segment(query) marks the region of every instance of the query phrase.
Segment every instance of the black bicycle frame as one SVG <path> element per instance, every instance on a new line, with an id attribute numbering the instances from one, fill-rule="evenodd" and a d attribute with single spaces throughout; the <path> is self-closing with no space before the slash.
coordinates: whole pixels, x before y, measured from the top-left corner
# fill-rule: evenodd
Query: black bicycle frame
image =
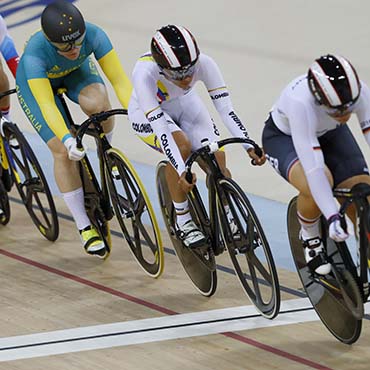
<path id="1" fill-rule="evenodd" d="M 209 218 L 201 197 L 197 188 L 195 186 L 190 193 L 190 200 L 194 207 L 200 206 L 201 208 L 198 213 L 204 219 L 200 220 L 202 225 L 207 227 L 210 231 L 207 235 L 211 236 L 211 243 L 215 255 L 221 254 L 224 250 L 224 245 L 218 241 L 220 241 L 219 237 L 222 226 L 219 224 L 217 214 L 217 198 L 221 202 L 224 197 L 222 188 L 221 188 L 218 181 L 226 177 L 222 173 L 214 153 L 207 144 L 206 145 L 192 153 L 186 162 L 186 179 L 190 184 L 192 180 L 191 168 L 193 163 L 199 158 L 206 164 L 208 194 L 209 214 Z M 217 142 L 219 148 L 232 143 L 245 143 L 253 145 L 258 156 L 262 156 L 262 151 L 251 139 L 237 138 L 228 138 Z M 223 212 L 224 220 L 227 217 L 224 211 Z M 196 202 L 192 202 L 192 197 L 196 199 Z"/>
<path id="2" fill-rule="evenodd" d="M 93 197 L 96 193 L 101 201 L 99 202 L 102 206 L 105 220 L 109 220 L 113 218 L 113 213 L 109 198 L 108 186 L 105 180 L 106 162 L 105 151 L 111 148 L 111 146 L 108 141 L 100 124 L 103 119 L 94 119 L 94 115 L 80 126 L 75 124 L 69 109 L 62 93 L 57 94 L 61 102 L 69 122 L 70 126 L 75 132 L 77 147 L 81 149 L 83 148 L 82 141 L 84 135 L 86 134 L 95 138 L 101 178 L 101 185 L 98 180 L 86 154 L 79 162 L 80 174 L 86 198 Z"/>
<path id="3" fill-rule="evenodd" d="M 367 257 L 369 243 L 368 234 L 370 231 L 369 219 L 370 215 L 369 203 L 367 198 L 370 194 L 370 185 L 361 183 L 354 186 L 351 190 L 345 189 L 338 189 L 334 190 L 334 194 L 336 197 L 344 199 L 344 201 L 340 209 L 340 213 L 343 217 L 347 209 L 352 203 L 356 206 L 358 224 L 357 227 L 359 232 L 359 236 L 357 242 L 357 247 L 359 251 L 360 260 L 359 263 L 359 271 L 354 276 L 358 277 L 357 279 L 362 291 L 364 298 L 368 297 L 370 292 L 369 288 L 368 273 L 368 255 Z M 347 252 L 349 254 L 348 249 Z"/>

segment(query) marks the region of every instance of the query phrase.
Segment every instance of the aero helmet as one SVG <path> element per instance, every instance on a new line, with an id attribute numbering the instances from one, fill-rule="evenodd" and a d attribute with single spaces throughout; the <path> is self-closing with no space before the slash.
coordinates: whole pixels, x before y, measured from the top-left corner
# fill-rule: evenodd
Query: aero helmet
<path id="1" fill-rule="evenodd" d="M 308 80 L 309 88 L 317 102 L 329 108 L 334 108 L 340 110 L 345 110 L 355 103 L 360 94 L 361 87 L 357 72 L 348 60 L 341 56 L 329 54 L 316 59 L 309 69 L 308 74 Z"/>
<path id="2" fill-rule="evenodd" d="M 57 0 L 47 6 L 43 11 L 41 17 L 41 22 L 42 30 L 48 40 L 54 43 L 74 43 L 84 35 L 86 28 L 84 18 L 78 9 L 70 2 L 63 0 Z"/>
<path id="3" fill-rule="evenodd" d="M 184 27 L 175 25 L 168 25 L 161 28 L 156 32 L 151 41 L 151 52 L 154 59 L 160 67 L 169 70 L 187 70 L 197 62 L 199 55 L 199 50 L 196 42 L 192 34 Z"/>

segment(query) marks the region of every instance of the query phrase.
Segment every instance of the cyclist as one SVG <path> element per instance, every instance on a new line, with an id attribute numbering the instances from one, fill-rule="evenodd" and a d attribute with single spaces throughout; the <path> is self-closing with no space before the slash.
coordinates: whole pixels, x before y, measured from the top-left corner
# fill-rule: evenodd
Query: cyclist
<path id="1" fill-rule="evenodd" d="M 31 36 L 21 57 L 16 79 L 19 102 L 27 117 L 40 136 L 47 144 L 54 158 L 54 172 L 57 184 L 80 232 L 81 239 L 87 253 L 103 258 L 108 254 L 97 232 L 91 225 L 84 206 L 84 195 L 76 162 L 83 158 L 85 151 L 77 150 L 75 138 L 71 136 L 68 126 L 68 122 L 59 100 L 56 96 L 56 88 L 65 87 L 67 96 L 74 102 L 80 105 L 83 112 L 88 115 L 106 110 L 111 108 L 106 88 L 92 58 L 92 53 L 113 87 L 122 106 L 127 107 L 131 93 L 132 86 L 122 67 L 117 55 L 106 33 L 96 25 L 86 22 L 78 9 L 68 1 L 58 0 L 46 6 L 41 15 L 41 30 Z M 104 130 L 108 139 L 112 138 L 114 122 L 112 118 L 104 122 Z"/>
<path id="2" fill-rule="evenodd" d="M 0 51 L 3 57 L 6 62 L 9 69 L 14 77 L 15 78 L 17 68 L 19 60 L 19 57 L 13 40 L 8 31 L 4 18 L 0 14 Z M 0 109 L 2 117 L 9 121 L 10 119 L 10 97 L 5 95 L 0 101 Z M 8 76 L 0 60 L 0 92 L 4 92 L 8 90 L 10 86 Z M 2 169 L 2 173 L 1 178 L 6 190 L 9 191 L 12 183 L 11 178 L 9 172 Z M 0 219 L 5 216 L 2 210 L 0 208 Z"/>
<path id="3" fill-rule="evenodd" d="M 233 135 L 239 137 L 248 137 L 247 130 L 235 112 L 226 86 L 218 66 L 212 58 L 200 52 L 196 41 L 191 33 L 186 28 L 176 25 L 167 25 L 157 30 L 151 41 L 151 52 L 143 55 L 137 62 L 134 68 L 132 78 L 134 89 L 129 106 L 129 119 L 136 134 L 151 147 L 165 153 L 171 165 L 167 166 L 166 174 L 167 180 L 177 215 L 177 222 L 184 244 L 189 247 L 195 247 L 205 242 L 205 237 L 192 220 L 185 194 L 191 190 L 196 181 L 195 173 L 190 184 L 185 178 L 185 161 L 192 151 L 200 147 L 202 139 L 206 138 L 211 142 L 219 139 L 219 133 L 208 111 L 193 87 L 197 81 L 202 81 L 206 87 L 213 102 L 224 123 Z M 230 176 L 230 171 L 226 168 L 225 153 L 218 150 L 216 157 L 224 174 Z M 259 166 L 265 162 L 265 157 L 258 158 L 252 146 L 246 145 L 245 147 L 249 155 Z"/>
<path id="4" fill-rule="evenodd" d="M 349 235 L 344 219 L 340 220 L 337 204 L 332 194 L 332 187 L 350 188 L 355 184 L 361 182 L 370 184 L 369 170 L 363 155 L 347 124 L 352 112 L 356 114 L 367 142 L 370 146 L 370 90 L 364 82 L 359 80 L 356 71 L 350 62 L 342 56 L 328 54 L 316 59 L 309 69 L 307 74 L 297 77 L 284 89 L 272 109 L 264 127 L 262 139 L 267 158 L 277 172 L 298 190 L 297 215 L 302 228 L 300 234 L 305 250 L 305 258 L 310 268 L 320 274 L 329 274 L 331 267 L 324 258 L 322 241 L 320 237 L 319 220 L 322 213 L 328 221 L 330 237 L 337 242 L 344 241 Z M 350 219 L 354 222 L 354 208 L 349 214 Z"/>
<path id="5" fill-rule="evenodd" d="M 8 67 L 15 79 L 19 58 L 14 42 L 8 31 L 4 18 L 0 14 L 0 51 L 7 64 Z M 10 96 L 5 96 L 0 101 L 0 108 L 2 116 L 6 119 L 10 120 L 9 112 L 10 106 Z M 3 92 L 9 90 L 9 80 L 0 60 L 0 91 Z"/>

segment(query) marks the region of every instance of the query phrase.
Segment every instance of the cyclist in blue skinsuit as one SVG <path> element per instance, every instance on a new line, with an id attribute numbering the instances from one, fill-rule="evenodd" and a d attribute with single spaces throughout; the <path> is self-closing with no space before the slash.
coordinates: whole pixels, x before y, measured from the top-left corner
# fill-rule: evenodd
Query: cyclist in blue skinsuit
<path id="1" fill-rule="evenodd" d="M 18 68 L 16 82 L 19 102 L 27 117 L 38 133 L 47 144 L 53 155 L 54 161 L 54 172 L 57 184 L 80 232 L 85 251 L 104 259 L 108 253 L 97 232 L 91 225 L 84 207 L 84 195 L 76 161 L 82 159 L 86 152 L 76 149 L 76 140 L 71 136 L 65 114 L 56 93 L 57 87 L 65 87 L 69 98 L 80 106 L 84 113 L 91 115 L 111 108 L 106 88 L 92 58 L 92 53 L 112 85 L 119 100 L 125 109 L 128 105 L 132 88 L 131 84 L 106 33 L 100 27 L 84 21 L 83 16 L 73 4 L 63 0 L 58 0 L 46 6 L 41 17 L 42 30 L 32 35 L 26 46 Z M 112 117 L 102 124 L 108 140 L 112 139 L 114 122 Z"/>

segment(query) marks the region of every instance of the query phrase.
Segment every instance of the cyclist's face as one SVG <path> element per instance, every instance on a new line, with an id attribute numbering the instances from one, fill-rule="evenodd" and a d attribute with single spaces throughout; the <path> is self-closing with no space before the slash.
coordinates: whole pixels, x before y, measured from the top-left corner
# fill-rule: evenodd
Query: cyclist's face
<path id="1" fill-rule="evenodd" d="M 192 82 L 193 76 L 188 76 L 181 80 L 171 80 L 174 84 L 183 89 L 184 89 L 188 88 L 191 82 Z"/>
<path id="2" fill-rule="evenodd" d="M 80 53 L 80 50 L 82 46 L 86 33 L 85 33 L 73 42 L 67 43 L 56 43 L 49 41 L 57 50 L 58 54 L 62 55 L 68 59 L 73 60 L 77 59 Z"/>
<path id="3" fill-rule="evenodd" d="M 350 103 L 343 109 L 339 109 L 327 107 L 325 106 L 323 107 L 327 114 L 338 122 L 341 123 L 346 123 L 350 118 L 354 108 L 354 103 Z"/>
<path id="4" fill-rule="evenodd" d="M 352 113 L 350 112 L 343 115 L 334 116 L 336 115 L 329 115 L 333 118 L 338 122 L 342 124 L 347 123 L 350 118 Z"/>
<path id="5" fill-rule="evenodd" d="M 75 60 L 79 57 L 81 48 L 81 46 L 74 46 L 71 50 L 67 51 L 65 51 L 57 50 L 58 54 L 59 54 L 66 58 L 70 60 Z"/>

